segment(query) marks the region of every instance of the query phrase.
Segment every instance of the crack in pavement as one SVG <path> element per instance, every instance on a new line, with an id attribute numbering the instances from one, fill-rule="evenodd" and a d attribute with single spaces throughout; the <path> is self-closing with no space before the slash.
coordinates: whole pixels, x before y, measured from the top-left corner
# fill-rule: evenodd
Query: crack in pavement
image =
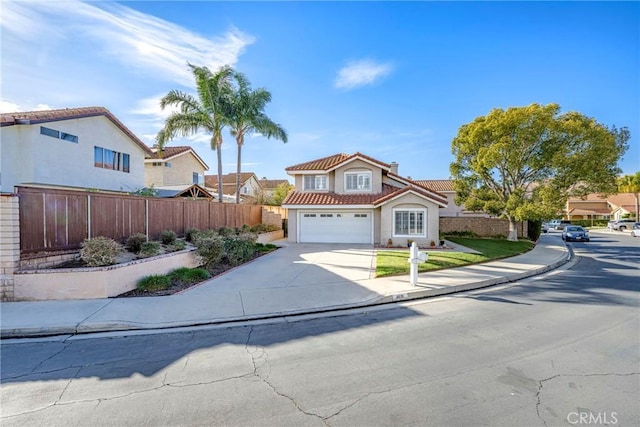
<path id="1" fill-rule="evenodd" d="M 266 384 L 277 396 L 284 398 L 290 401 L 300 413 L 305 414 L 303 415 L 314 417 L 322 421 L 324 425 L 328 425 L 323 417 L 317 414 L 310 412 L 304 410 L 294 398 L 279 391 L 277 389 L 268 379 L 271 372 L 271 368 L 268 359 L 268 353 L 264 347 L 252 346 L 255 349 L 251 352 L 250 347 L 250 340 L 255 327 L 251 326 L 245 345 L 245 350 L 250 357 L 253 367 L 253 373 L 252 375 L 256 377 Z M 266 365 L 268 366 L 268 372 L 266 376 L 260 374 L 259 370 Z M 256 360 L 261 360 L 262 364 L 258 365 Z M 254 356 L 258 353 L 258 357 Z"/>
<path id="2" fill-rule="evenodd" d="M 544 387 L 544 383 L 550 381 L 563 377 L 568 378 L 583 378 L 592 377 L 613 376 L 617 376 L 622 377 L 627 376 L 640 375 L 640 372 L 633 372 L 629 373 L 605 373 L 583 374 L 557 374 L 545 379 L 539 380 L 538 383 L 538 389 L 536 395 L 536 413 L 538 417 L 543 423 L 547 427 L 547 423 L 541 415 L 540 412 L 541 398 L 541 394 Z"/>

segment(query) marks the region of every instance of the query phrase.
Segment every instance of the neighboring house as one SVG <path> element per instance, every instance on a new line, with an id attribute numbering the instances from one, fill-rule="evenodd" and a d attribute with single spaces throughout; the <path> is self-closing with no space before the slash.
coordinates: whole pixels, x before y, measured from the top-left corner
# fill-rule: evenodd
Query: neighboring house
<path id="1" fill-rule="evenodd" d="M 246 172 L 240 174 L 240 183 L 241 181 L 240 194 L 242 203 L 255 203 L 262 193 L 262 188 L 254 172 Z M 223 189 L 223 193 L 225 197 L 224 201 L 230 200 L 235 201 L 236 191 L 236 173 L 229 173 L 222 176 Z M 205 185 L 209 191 L 218 192 L 218 175 L 205 175 Z"/>
<path id="2" fill-rule="evenodd" d="M 148 155 L 145 161 L 145 184 L 147 187 L 162 188 L 167 186 L 186 185 L 197 184 L 204 187 L 204 180 L 205 172 L 209 169 L 207 165 L 193 149 L 192 147 L 186 146 L 172 146 L 166 147 L 160 152 L 156 147 L 151 148 L 152 153 Z"/>
<path id="3" fill-rule="evenodd" d="M 635 215 L 636 209 L 634 193 L 620 193 L 614 195 L 604 196 L 597 194 L 589 194 L 584 198 L 569 198 L 566 203 L 566 215 L 568 219 L 606 219 L 615 220 Z"/>
<path id="4" fill-rule="evenodd" d="M 285 179 L 270 180 L 265 177 L 259 180 L 260 185 L 262 189 L 263 198 L 266 200 L 272 198 L 277 188 L 281 185 L 290 185 L 289 181 Z"/>
<path id="5" fill-rule="evenodd" d="M 480 211 L 473 211 L 465 210 L 464 206 L 456 204 L 455 199 L 456 193 L 453 180 L 445 179 L 447 180 L 415 180 L 414 182 L 424 187 L 445 195 L 447 199 L 447 207 L 440 210 L 440 217 L 492 217 L 488 214 Z"/>
<path id="6" fill-rule="evenodd" d="M 110 112 L 102 106 L 26 112 L 4 113 L 0 115 L 0 192 L 13 193 L 15 186 L 22 184 L 41 184 L 121 191 L 134 191 L 144 187 L 144 157 L 152 154 L 149 148 Z"/>
<path id="7" fill-rule="evenodd" d="M 214 196 L 209 191 L 197 184 L 186 184 L 182 185 L 166 186 L 158 189 L 154 187 L 156 197 L 169 198 L 177 198 L 181 197 L 188 198 L 193 198 L 213 200 Z"/>
<path id="8" fill-rule="evenodd" d="M 360 153 L 350 154 L 339 154 L 291 166 L 284 170 L 295 179 L 295 190 L 289 194 L 281 206 L 288 209 L 288 230 L 289 240 L 295 242 L 358 243 L 386 245 L 390 240 L 395 245 L 406 245 L 410 239 L 421 245 L 429 245 L 431 241 L 439 242 L 439 209 L 447 206 L 446 196 L 438 192 L 424 188 L 413 181 L 397 175 L 397 163 L 387 164 Z"/>

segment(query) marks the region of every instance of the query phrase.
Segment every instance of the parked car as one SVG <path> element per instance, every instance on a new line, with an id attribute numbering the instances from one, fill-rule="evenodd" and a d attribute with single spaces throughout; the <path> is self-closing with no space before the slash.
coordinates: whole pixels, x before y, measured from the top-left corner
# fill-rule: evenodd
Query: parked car
<path id="1" fill-rule="evenodd" d="M 589 242 L 590 240 L 587 229 L 586 231 L 582 226 L 568 225 L 563 228 L 561 239 L 565 241 L 582 241 Z"/>
<path id="2" fill-rule="evenodd" d="M 633 225 L 631 232 L 631 236 L 636 237 L 640 237 L 640 222 L 635 222 Z"/>
<path id="3" fill-rule="evenodd" d="M 548 223 L 543 222 L 541 227 L 541 231 L 544 233 L 546 233 L 550 230 L 549 229 Z"/>
<path id="4" fill-rule="evenodd" d="M 610 221 L 609 224 L 609 228 L 613 230 L 625 231 L 628 228 L 632 228 L 634 223 L 635 223 L 635 220 L 631 219 L 617 219 L 619 220 Z"/>
<path id="5" fill-rule="evenodd" d="M 550 229 L 561 230 L 563 230 L 566 226 L 571 224 L 572 223 L 568 220 L 551 220 L 548 225 Z"/>

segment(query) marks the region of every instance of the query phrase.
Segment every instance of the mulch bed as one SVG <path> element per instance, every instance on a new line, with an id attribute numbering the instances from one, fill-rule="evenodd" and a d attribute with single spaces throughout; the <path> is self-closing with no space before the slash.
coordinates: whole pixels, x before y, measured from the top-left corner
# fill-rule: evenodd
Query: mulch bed
<path id="1" fill-rule="evenodd" d="M 166 296 L 175 294 L 201 284 L 203 282 L 189 283 L 176 282 L 171 284 L 169 288 L 163 290 L 153 291 L 135 289 L 119 295 L 115 298 L 142 297 Z M 208 280 L 214 277 L 222 274 L 240 265 L 235 265 L 221 264 L 213 268 L 208 270 L 211 276 Z M 271 252 L 258 252 L 250 259 L 243 264 L 245 264 Z"/>

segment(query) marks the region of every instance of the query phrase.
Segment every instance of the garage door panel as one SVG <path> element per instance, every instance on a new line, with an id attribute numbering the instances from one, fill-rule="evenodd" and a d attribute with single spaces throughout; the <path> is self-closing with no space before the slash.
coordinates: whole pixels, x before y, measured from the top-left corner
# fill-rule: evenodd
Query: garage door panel
<path id="1" fill-rule="evenodd" d="M 373 216 L 371 212 L 355 212 L 333 211 L 331 212 L 301 212 L 299 224 L 300 230 L 300 242 L 333 243 L 372 243 L 372 218 Z"/>

